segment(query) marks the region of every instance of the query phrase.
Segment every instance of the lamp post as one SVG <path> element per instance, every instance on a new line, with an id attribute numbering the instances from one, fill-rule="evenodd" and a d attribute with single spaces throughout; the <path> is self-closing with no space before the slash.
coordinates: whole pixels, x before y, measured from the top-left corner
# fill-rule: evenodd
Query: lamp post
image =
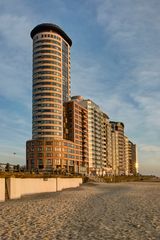
<path id="1" fill-rule="evenodd" d="M 13 152 L 13 156 L 14 156 L 13 160 L 15 160 L 16 152 Z M 15 161 L 14 162 L 15 164 Z"/>

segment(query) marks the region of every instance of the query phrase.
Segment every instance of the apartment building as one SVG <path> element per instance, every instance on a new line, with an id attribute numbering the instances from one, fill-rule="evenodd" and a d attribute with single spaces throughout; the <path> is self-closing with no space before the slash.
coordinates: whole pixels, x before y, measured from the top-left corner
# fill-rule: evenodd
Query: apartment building
<path id="1" fill-rule="evenodd" d="M 130 175 L 130 167 L 129 152 L 129 140 L 127 136 L 124 136 L 124 140 L 125 150 L 125 175 L 128 175 L 126 176 Z"/>
<path id="2" fill-rule="evenodd" d="M 109 117 L 101 110 L 99 106 L 89 99 L 85 100 L 81 96 L 79 102 L 88 110 L 88 137 L 89 147 L 88 151 L 89 155 L 89 172 L 90 174 L 101 175 L 105 175 L 108 171 L 110 174 L 111 170 L 111 157 L 109 151 L 110 146 L 111 148 L 111 134 L 109 138 L 108 132 L 109 134 Z"/>
<path id="3" fill-rule="evenodd" d="M 79 157 L 78 162 L 79 172 L 88 172 L 89 165 L 88 160 L 88 112 L 86 108 L 82 105 L 81 105 L 79 100 L 78 98 L 76 99 L 72 98 L 72 100 L 64 103 L 64 113 L 63 117 L 64 121 L 64 129 L 63 131 L 64 135 L 64 139 L 66 139 L 72 141 L 77 145 L 79 149 L 77 152 L 78 155 L 77 158 Z"/>
<path id="4" fill-rule="evenodd" d="M 137 149 L 136 144 L 134 144 L 128 139 L 129 138 L 125 136 L 125 155 L 126 171 L 126 175 L 136 175 L 138 172 L 138 160 Z"/>
<path id="5" fill-rule="evenodd" d="M 134 175 L 136 175 L 138 173 L 137 162 L 138 162 L 137 155 L 137 149 L 136 144 L 133 144 L 130 140 L 128 144 L 129 145 L 128 149 L 129 161 L 129 174 Z"/>
<path id="6" fill-rule="evenodd" d="M 113 151 L 112 149 L 113 161 L 114 171 L 116 175 L 125 175 L 125 164 L 126 166 L 125 159 L 125 149 L 124 132 L 124 124 L 121 122 L 117 122 L 111 121 L 112 133 L 112 145 Z"/>
<path id="7" fill-rule="evenodd" d="M 108 115 L 104 114 L 104 116 L 105 122 L 104 120 L 105 126 L 105 137 L 106 153 L 105 169 L 106 174 L 108 175 L 112 175 L 113 173 L 113 168 L 112 153 L 112 135 L 111 126 Z"/>
<path id="8" fill-rule="evenodd" d="M 119 175 L 119 152 L 118 137 L 118 131 L 116 130 L 112 130 L 111 133 L 112 150 L 112 163 L 113 175 Z"/>
<path id="9" fill-rule="evenodd" d="M 76 132 L 77 130 L 74 124 L 75 128 L 71 128 L 71 133 L 63 132 L 67 117 L 65 118 L 67 111 L 69 105 L 63 105 L 64 102 L 70 101 L 70 49 L 72 42 L 65 32 L 58 26 L 50 23 L 44 23 L 35 27 L 31 32 L 31 37 L 33 40 L 33 79 L 32 112 L 32 140 L 28 140 L 26 143 L 26 165 L 29 170 L 34 169 L 44 170 L 55 169 L 77 173 L 87 173 L 87 146 L 88 142 L 87 136 L 87 112 L 85 109 L 81 109 L 82 123 L 78 122 L 78 127 L 84 127 L 83 132 L 84 132 L 82 141 Z M 75 116 L 75 121 L 77 121 L 76 116 L 77 107 L 73 108 L 73 116 Z M 80 112 L 80 108 L 77 104 L 79 112 Z M 72 135 L 73 133 L 73 137 L 69 137 Z M 86 165 L 84 166 L 85 161 Z"/>

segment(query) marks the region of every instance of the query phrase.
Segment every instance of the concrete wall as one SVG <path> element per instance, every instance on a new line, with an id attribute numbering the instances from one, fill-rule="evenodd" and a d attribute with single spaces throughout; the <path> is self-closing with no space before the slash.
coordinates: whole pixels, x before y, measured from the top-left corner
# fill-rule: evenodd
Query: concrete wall
<path id="1" fill-rule="evenodd" d="M 21 196 L 29 194 L 34 194 L 38 193 L 51 192 L 61 191 L 63 189 L 77 187 L 81 184 L 82 184 L 82 178 L 8 178 L 7 180 L 7 184 L 9 196 L 9 199 L 14 199 L 21 198 Z"/>
<path id="2" fill-rule="evenodd" d="M 9 197 L 9 199 L 13 199 L 20 198 L 21 196 L 21 180 L 23 179 L 19 178 L 7 178 L 6 180 L 7 186 Z"/>
<path id="3" fill-rule="evenodd" d="M 60 191 L 64 189 L 77 187 L 81 185 L 79 184 L 82 184 L 82 178 L 57 178 L 57 191 Z"/>
<path id="4" fill-rule="evenodd" d="M 6 180 L 9 182 L 9 197 L 10 199 L 14 199 L 19 198 L 24 195 L 31 194 L 41 193 L 48 192 L 56 192 L 56 178 L 10 178 Z"/>
<path id="5" fill-rule="evenodd" d="M 21 181 L 22 189 L 22 195 L 31 194 L 47 192 L 56 192 L 56 178 L 36 178 L 38 179 L 34 178 L 36 179 L 30 178 L 32 179 L 23 179 L 22 183 Z"/>
<path id="6" fill-rule="evenodd" d="M 5 178 L 0 178 L 0 202 L 3 201 L 5 201 Z"/>

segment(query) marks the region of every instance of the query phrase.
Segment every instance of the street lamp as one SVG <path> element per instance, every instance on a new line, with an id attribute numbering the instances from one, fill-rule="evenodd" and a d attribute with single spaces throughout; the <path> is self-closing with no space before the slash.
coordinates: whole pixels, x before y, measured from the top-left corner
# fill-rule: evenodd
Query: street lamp
<path id="1" fill-rule="evenodd" d="M 16 152 L 13 152 L 14 159 L 15 161 Z"/>

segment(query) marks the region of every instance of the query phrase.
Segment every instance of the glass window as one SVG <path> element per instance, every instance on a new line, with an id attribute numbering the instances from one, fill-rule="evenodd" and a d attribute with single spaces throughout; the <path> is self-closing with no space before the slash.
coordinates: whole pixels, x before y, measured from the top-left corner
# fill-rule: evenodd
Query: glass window
<path id="1" fill-rule="evenodd" d="M 38 163 L 39 165 L 43 164 L 43 160 L 42 159 L 38 159 Z"/>
<path id="2" fill-rule="evenodd" d="M 47 159 L 46 163 L 47 161 L 47 165 L 52 165 L 52 160 L 51 159 Z"/>

